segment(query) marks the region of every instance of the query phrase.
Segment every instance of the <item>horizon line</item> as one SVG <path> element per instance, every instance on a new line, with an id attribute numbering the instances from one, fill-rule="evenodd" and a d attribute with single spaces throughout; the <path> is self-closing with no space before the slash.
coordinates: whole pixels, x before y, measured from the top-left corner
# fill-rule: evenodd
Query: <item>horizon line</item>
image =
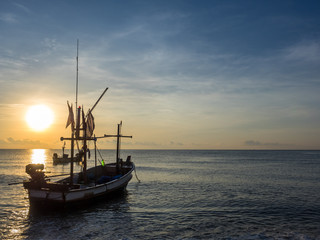
<path id="1" fill-rule="evenodd" d="M 320 151 L 320 147 L 319 149 L 265 149 L 261 148 L 253 149 L 252 148 L 244 149 L 237 148 L 231 149 L 222 149 L 224 148 L 218 149 L 203 149 L 185 148 L 181 149 L 167 148 L 152 149 L 148 148 L 145 149 L 141 148 L 138 149 L 120 149 L 123 150 L 128 150 L 132 151 L 132 150 L 155 151 L 159 150 L 162 151 L 171 151 L 169 150 L 176 151 L 180 151 L 178 150 L 185 151 L 191 150 L 194 151 Z M 0 148 L 0 150 L 31 150 L 36 149 L 55 150 L 61 150 L 61 148 Z M 116 152 L 116 149 L 107 148 L 99 149 L 100 150 L 115 150 Z M 65 150 L 70 150 L 70 148 L 66 148 Z"/>

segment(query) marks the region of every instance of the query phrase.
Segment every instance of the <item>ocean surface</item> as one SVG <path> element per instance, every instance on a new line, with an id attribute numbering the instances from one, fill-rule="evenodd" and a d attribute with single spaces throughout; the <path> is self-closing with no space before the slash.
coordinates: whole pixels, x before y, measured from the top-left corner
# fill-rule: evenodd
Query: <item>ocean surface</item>
<path id="1" fill-rule="evenodd" d="M 25 164 L 43 162 L 49 175 L 69 173 L 69 165 L 52 165 L 52 154 L 61 150 L 0 150 L 0 239 L 148 239 L 320 239 L 320 151 L 254 151 L 192 150 L 122 150 L 122 158 L 130 154 L 136 165 L 137 175 L 141 182 L 134 176 L 128 186 L 124 196 L 100 202 L 85 209 L 78 209 L 71 211 L 42 213 L 30 211 L 26 192 L 20 184 L 8 186 L 8 183 L 21 182 L 28 177 L 25 171 Z M 100 152 L 106 162 L 114 161 L 115 151 L 104 150 Z M 93 158 L 88 165 L 94 165 Z"/>

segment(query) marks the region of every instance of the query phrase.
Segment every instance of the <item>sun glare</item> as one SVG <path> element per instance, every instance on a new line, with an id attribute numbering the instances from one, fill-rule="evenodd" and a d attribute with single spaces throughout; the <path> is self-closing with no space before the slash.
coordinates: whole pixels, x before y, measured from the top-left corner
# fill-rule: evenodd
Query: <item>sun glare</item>
<path id="1" fill-rule="evenodd" d="M 32 149 L 32 154 L 31 159 L 33 164 L 44 164 L 46 161 L 46 150 L 44 149 Z"/>
<path id="2" fill-rule="evenodd" d="M 52 124 L 54 119 L 54 115 L 51 109 L 45 105 L 34 105 L 29 108 L 26 115 L 25 119 L 29 126 L 31 128 L 35 131 L 42 131 L 48 128 Z"/>

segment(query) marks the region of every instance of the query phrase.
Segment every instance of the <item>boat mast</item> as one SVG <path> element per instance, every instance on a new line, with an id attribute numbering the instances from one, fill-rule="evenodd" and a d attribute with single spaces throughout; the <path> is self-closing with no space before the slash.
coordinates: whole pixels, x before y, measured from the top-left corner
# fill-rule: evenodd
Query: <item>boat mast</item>
<path id="1" fill-rule="evenodd" d="M 70 186 L 74 185 L 73 184 L 73 170 L 74 154 L 74 130 L 72 126 L 71 146 L 71 156 L 70 171 Z"/>
<path id="2" fill-rule="evenodd" d="M 84 156 L 83 163 L 83 173 L 84 183 L 87 183 L 87 151 L 87 125 L 85 120 L 84 111 L 82 107 L 82 119 L 83 141 L 83 158 Z"/>
<path id="3" fill-rule="evenodd" d="M 120 170 L 120 142 L 121 132 L 122 120 L 119 125 L 118 123 L 117 132 L 117 143 L 116 158 L 116 162 L 117 172 L 121 171 Z"/>
<path id="4" fill-rule="evenodd" d="M 97 153 L 96 138 L 94 134 L 94 139 L 95 137 L 94 141 L 95 153 L 95 186 L 97 182 Z"/>
<path id="5" fill-rule="evenodd" d="M 117 142 L 116 157 L 116 167 L 117 173 L 120 173 L 121 166 L 119 165 L 121 164 L 120 157 L 120 144 L 121 138 L 132 138 L 132 136 L 125 136 L 121 134 L 122 120 L 117 126 L 117 134 L 115 135 L 110 135 L 104 134 L 103 138 L 110 137 L 115 137 L 117 138 Z M 95 138 L 100 138 L 98 137 L 97 137 Z"/>
<path id="6" fill-rule="evenodd" d="M 77 62 L 76 67 L 76 100 L 75 105 L 77 109 L 78 106 L 78 62 L 79 46 L 79 39 L 77 39 L 77 51 L 76 64 Z"/>
<path id="7" fill-rule="evenodd" d="M 70 172 L 70 186 L 74 185 L 73 184 L 73 174 L 74 168 L 73 170 L 74 154 L 74 130 L 75 130 L 72 125 L 71 128 L 72 128 L 71 145 L 71 155 Z M 75 105 L 77 110 L 78 98 L 78 62 L 79 44 L 79 39 L 77 39 L 77 46 L 76 67 L 76 100 Z M 78 114 L 76 114 L 76 123 L 78 119 Z M 77 127 L 77 132 L 79 132 L 78 129 Z"/>

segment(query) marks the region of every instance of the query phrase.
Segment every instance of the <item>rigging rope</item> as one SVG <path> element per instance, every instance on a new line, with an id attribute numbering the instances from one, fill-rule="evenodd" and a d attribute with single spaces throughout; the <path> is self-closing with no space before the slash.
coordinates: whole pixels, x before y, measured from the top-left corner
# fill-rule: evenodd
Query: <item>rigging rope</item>
<path id="1" fill-rule="evenodd" d="M 104 160 L 101 154 L 99 149 L 97 148 L 99 147 L 96 147 L 97 151 L 98 151 L 99 155 L 103 162 L 104 164 Z M 105 165 L 103 164 L 102 163 L 98 158 L 98 160 L 103 167 Z"/>
<path id="2" fill-rule="evenodd" d="M 134 170 L 136 179 L 137 179 L 140 184 L 141 182 L 138 177 L 136 171 L 136 167 Z"/>

